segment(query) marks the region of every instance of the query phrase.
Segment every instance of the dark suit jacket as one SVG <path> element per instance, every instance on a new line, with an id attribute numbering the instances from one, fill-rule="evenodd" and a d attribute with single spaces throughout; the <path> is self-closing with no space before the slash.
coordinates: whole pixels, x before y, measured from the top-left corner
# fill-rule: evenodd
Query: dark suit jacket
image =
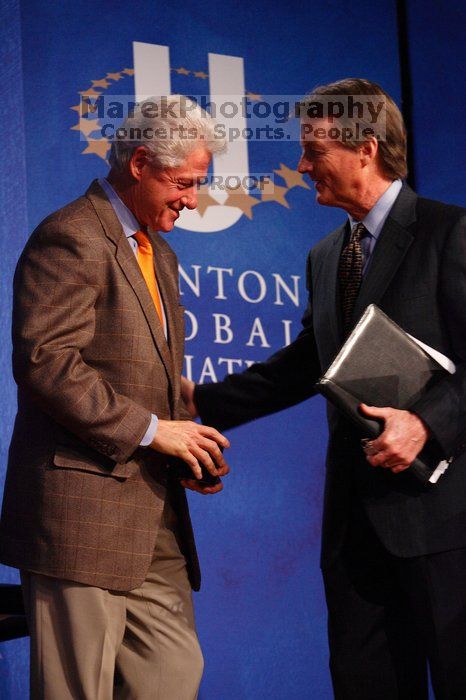
<path id="1" fill-rule="evenodd" d="M 169 479 L 166 456 L 138 447 L 153 413 L 164 420 L 180 418 L 180 381 L 184 340 L 183 307 L 179 306 L 177 257 L 159 234 L 152 235 L 157 274 L 168 322 L 168 344 L 139 266 L 112 207 L 98 183 L 94 182 L 84 196 L 45 219 L 32 234 L 19 260 L 14 280 L 13 367 L 18 389 L 18 411 L 11 443 L 0 528 L 0 560 L 5 564 L 49 575 L 115 590 L 127 590 L 141 585 L 149 568 L 167 492 L 179 512 L 182 530 L 182 543 L 193 588 L 199 588 L 200 576 L 184 490 Z"/>
<path id="2" fill-rule="evenodd" d="M 382 230 L 356 303 L 353 321 L 357 322 L 369 303 L 375 303 L 406 331 L 450 357 L 457 366 L 456 374 L 443 380 L 430 390 L 413 408 L 431 429 L 440 456 L 455 459 L 436 485 L 423 486 L 409 471 L 395 475 L 388 470 L 371 468 L 363 456 L 357 432 L 335 408 L 328 406 L 330 436 L 328 452 L 324 510 L 322 565 L 327 566 L 338 553 L 345 535 L 351 506 L 355 499 L 361 502 L 379 538 L 387 549 L 397 556 L 408 557 L 466 546 L 466 210 L 418 197 L 409 187 L 403 186 Z M 292 405 L 312 395 L 315 382 L 332 362 L 343 342 L 337 272 L 345 231 L 343 225 L 318 243 L 310 252 L 308 260 L 309 304 L 303 320 L 304 329 L 295 341 L 263 363 L 254 365 L 244 373 L 230 376 L 221 383 L 196 387 L 195 400 L 204 421 L 222 430 Z"/>

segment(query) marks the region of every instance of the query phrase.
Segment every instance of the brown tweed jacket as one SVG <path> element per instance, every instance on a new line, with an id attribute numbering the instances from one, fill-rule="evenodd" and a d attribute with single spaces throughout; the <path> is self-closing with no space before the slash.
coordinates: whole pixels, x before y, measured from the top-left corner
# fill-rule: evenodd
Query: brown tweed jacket
<path id="1" fill-rule="evenodd" d="M 18 388 L 18 411 L 11 444 L 0 527 L 0 561 L 11 566 L 105 588 L 125 591 L 141 585 L 149 568 L 165 499 L 170 496 L 180 517 L 182 544 L 193 589 L 199 589 L 200 575 L 184 489 L 171 479 L 165 455 L 138 447 L 153 413 L 164 420 L 187 417 L 180 405 L 180 382 L 184 337 L 183 307 L 179 305 L 177 259 L 160 235 L 151 234 L 160 289 L 167 314 L 168 344 L 139 266 L 112 207 L 98 183 L 94 182 L 84 196 L 45 219 L 32 234 L 18 263 L 14 283 L 13 342 L 13 369 Z"/>

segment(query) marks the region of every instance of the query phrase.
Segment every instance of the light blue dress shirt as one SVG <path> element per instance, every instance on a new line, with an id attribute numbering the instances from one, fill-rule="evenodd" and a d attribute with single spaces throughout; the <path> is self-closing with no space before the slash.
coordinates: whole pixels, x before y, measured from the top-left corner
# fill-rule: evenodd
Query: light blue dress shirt
<path id="1" fill-rule="evenodd" d="M 369 234 L 365 236 L 361 239 L 361 247 L 364 260 L 362 274 L 366 274 L 370 261 L 380 233 L 392 207 L 402 187 L 402 180 L 396 179 L 383 194 L 361 222 L 354 219 L 349 214 L 349 220 L 351 228 L 362 222 Z"/>
<path id="2" fill-rule="evenodd" d="M 139 231 L 141 227 L 132 213 L 118 196 L 113 188 L 106 179 L 99 179 L 99 183 L 106 194 L 122 227 L 126 237 L 136 257 L 137 257 L 138 244 L 135 238 L 133 237 L 135 233 Z M 153 413 L 151 420 L 147 430 L 140 443 L 140 446 L 145 447 L 150 445 L 157 431 L 158 419 Z M 166 314 L 163 309 L 164 319 Z M 166 320 L 164 325 L 166 329 Z"/>

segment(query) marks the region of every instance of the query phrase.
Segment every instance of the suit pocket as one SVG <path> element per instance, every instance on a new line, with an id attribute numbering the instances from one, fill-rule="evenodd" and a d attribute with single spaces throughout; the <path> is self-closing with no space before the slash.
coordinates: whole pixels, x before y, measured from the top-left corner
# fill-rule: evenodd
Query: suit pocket
<path id="1" fill-rule="evenodd" d="M 117 463 L 103 455 L 98 457 L 79 451 L 67 446 L 62 446 L 58 445 L 55 451 L 52 468 L 67 469 L 86 472 L 103 476 L 112 477 L 121 480 L 123 480 L 133 475 L 137 466 L 134 462 L 122 463 Z"/>

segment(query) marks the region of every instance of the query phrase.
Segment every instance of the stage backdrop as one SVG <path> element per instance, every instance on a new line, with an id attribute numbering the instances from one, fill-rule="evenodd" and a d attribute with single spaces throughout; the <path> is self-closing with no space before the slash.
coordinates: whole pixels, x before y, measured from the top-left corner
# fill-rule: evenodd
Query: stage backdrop
<path id="1" fill-rule="evenodd" d="M 99 124 L 79 119 L 78 106 L 82 92 L 107 99 L 168 90 L 200 96 L 247 95 L 248 114 L 239 113 L 234 128 L 260 127 L 266 95 L 287 102 L 319 83 L 349 76 L 363 76 L 381 83 L 398 101 L 400 96 L 395 4 L 392 0 L 329 3 L 271 2 L 264 4 L 180 0 L 174 4 L 141 0 L 134 4 L 96 0 L 59 3 L 54 0 L 3 2 L 2 79 L 3 144 L 0 257 L 2 289 L 1 330 L 1 474 L 3 479 L 15 407 L 15 392 L 11 377 L 9 331 L 11 283 L 15 262 L 31 230 L 49 213 L 82 194 L 93 178 L 106 175 L 108 144 Z M 203 570 L 203 589 L 195 598 L 199 635 L 207 662 L 200 700 L 294 700 L 330 698 L 324 601 L 318 562 L 326 429 L 322 401 L 316 398 L 294 409 L 231 432 L 232 448 L 228 456 L 232 469 L 223 493 L 213 498 L 189 496 Z M 308 249 L 344 218 L 340 211 L 316 207 L 313 190 L 296 171 L 299 152 L 292 120 L 282 120 L 281 108 L 267 120 L 272 129 L 283 127 L 290 137 L 235 142 L 230 155 L 216 160 L 214 172 L 271 177 L 273 185 L 266 190 L 248 190 L 251 180 L 242 180 L 243 196 L 233 200 L 230 189 L 203 192 L 198 214 L 184 218 L 167 238 L 179 257 L 182 301 L 187 310 L 186 373 L 197 381 L 214 381 L 230 370 L 239 371 L 283 346 L 298 333 L 305 302 L 304 269 Z M 11 700 L 27 697 L 27 641 L 3 643 L 0 658 L 0 697 Z M 1 581 L 17 581 L 16 572 L 2 567 Z"/>

